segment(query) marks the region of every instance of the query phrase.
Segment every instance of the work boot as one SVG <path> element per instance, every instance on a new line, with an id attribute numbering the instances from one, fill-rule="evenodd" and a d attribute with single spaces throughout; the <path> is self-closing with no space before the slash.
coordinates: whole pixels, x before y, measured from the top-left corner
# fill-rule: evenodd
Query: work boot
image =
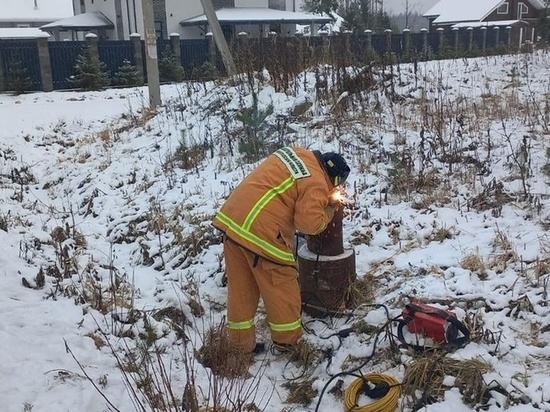
<path id="1" fill-rule="evenodd" d="M 257 342 L 253 350 L 252 349 L 252 354 L 256 355 L 265 352 L 266 348 L 266 346 L 264 342 Z"/>
<path id="2" fill-rule="evenodd" d="M 276 342 L 273 342 L 271 350 L 274 355 L 290 354 L 294 354 L 296 351 L 296 345 L 285 344 Z"/>

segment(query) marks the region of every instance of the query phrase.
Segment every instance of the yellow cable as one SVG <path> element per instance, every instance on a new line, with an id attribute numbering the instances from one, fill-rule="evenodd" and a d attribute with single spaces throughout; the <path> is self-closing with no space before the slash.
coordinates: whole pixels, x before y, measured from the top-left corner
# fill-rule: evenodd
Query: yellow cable
<path id="1" fill-rule="evenodd" d="M 359 378 L 352 382 L 345 392 L 344 398 L 345 410 L 348 412 L 394 412 L 397 408 L 398 401 L 401 393 L 400 384 L 393 377 L 376 373 L 364 374 L 362 378 Z M 387 383 L 390 387 L 389 392 L 383 397 L 370 404 L 362 406 L 357 405 L 357 399 L 365 381 L 368 381 L 374 384 L 379 383 Z"/>

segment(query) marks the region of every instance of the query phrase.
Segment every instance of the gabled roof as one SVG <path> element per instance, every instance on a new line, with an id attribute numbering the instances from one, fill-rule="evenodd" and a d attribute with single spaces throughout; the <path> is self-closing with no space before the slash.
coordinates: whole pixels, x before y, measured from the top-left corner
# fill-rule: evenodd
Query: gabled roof
<path id="1" fill-rule="evenodd" d="M 72 0 L 0 0 L 0 21 L 17 22 L 48 21 L 52 21 L 68 17 L 74 15 Z"/>
<path id="2" fill-rule="evenodd" d="M 98 28 L 114 28 L 114 24 L 101 12 L 87 12 L 75 16 L 60 20 L 41 26 L 40 29 L 48 31 L 48 29 L 83 30 Z"/>
<path id="3" fill-rule="evenodd" d="M 434 23 L 462 22 L 465 21 L 480 21 L 487 17 L 490 13 L 498 7 L 505 0 L 440 0 L 422 16 L 428 18 L 435 18 Z M 544 3 L 540 0 L 524 0 L 536 8 L 541 9 L 545 8 Z"/>
<path id="4" fill-rule="evenodd" d="M 498 26 L 499 28 L 521 24 L 527 25 L 528 23 L 522 20 L 497 20 L 499 21 L 475 22 L 462 22 L 452 25 L 452 28 L 470 28 L 468 27 L 477 28 L 485 27 L 489 28 L 493 28 Z"/>
<path id="5" fill-rule="evenodd" d="M 276 23 L 299 24 L 309 24 L 314 23 L 323 24 L 331 22 L 333 20 L 330 16 L 324 15 L 321 16 L 302 12 L 296 12 L 286 11 L 264 8 L 245 8 L 238 7 L 234 8 L 223 8 L 215 12 L 220 23 L 225 24 L 263 24 Z M 183 26 L 204 25 L 208 23 L 204 14 L 179 22 Z"/>

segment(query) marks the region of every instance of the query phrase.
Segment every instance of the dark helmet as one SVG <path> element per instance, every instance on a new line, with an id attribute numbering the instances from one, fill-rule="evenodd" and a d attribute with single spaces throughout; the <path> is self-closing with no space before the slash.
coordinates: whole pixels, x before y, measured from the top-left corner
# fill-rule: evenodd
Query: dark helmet
<path id="1" fill-rule="evenodd" d="M 350 172 L 350 169 L 345 160 L 341 155 L 334 152 L 327 152 L 322 154 L 322 158 L 324 162 L 325 168 L 329 176 L 335 187 L 344 184 Z"/>

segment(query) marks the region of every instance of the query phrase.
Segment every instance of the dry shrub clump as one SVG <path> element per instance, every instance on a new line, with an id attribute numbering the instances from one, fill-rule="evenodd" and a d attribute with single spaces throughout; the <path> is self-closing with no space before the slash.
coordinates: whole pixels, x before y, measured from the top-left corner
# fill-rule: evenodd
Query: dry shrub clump
<path id="1" fill-rule="evenodd" d="M 483 374 L 491 370 L 491 366 L 483 361 L 476 359 L 462 361 L 445 357 L 438 353 L 431 353 L 415 359 L 405 366 L 405 375 L 402 388 L 404 394 L 413 405 L 419 406 L 432 403 L 442 398 L 447 389 L 443 382 L 447 376 L 455 377 L 454 386 L 460 390 L 464 403 L 471 406 L 481 403 L 485 403 L 488 395 L 487 386 L 484 381 Z"/>
<path id="2" fill-rule="evenodd" d="M 203 344 L 196 353 L 197 360 L 204 366 L 211 369 L 212 373 L 217 376 L 232 378 L 236 378 L 240 377 L 245 378 L 249 375 L 248 369 L 251 362 L 251 356 L 230 344 L 228 335 L 224 325 L 220 325 L 209 330 L 205 336 Z"/>
<path id="3" fill-rule="evenodd" d="M 289 391 L 288 395 L 285 401 L 287 403 L 306 405 L 309 405 L 313 399 L 317 396 L 317 390 L 313 389 L 312 385 L 315 381 L 315 379 L 306 379 L 304 380 L 288 381 L 283 383 L 282 386 Z"/>
<path id="4" fill-rule="evenodd" d="M 475 253 L 472 253 L 467 255 L 461 260 L 460 265 L 463 268 L 477 274 L 480 280 L 486 280 L 488 276 L 487 272 L 487 268 L 485 263 L 480 255 Z"/>
<path id="5" fill-rule="evenodd" d="M 349 293 L 350 299 L 351 304 L 358 306 L 362 304 L 366 304 L 374 302 L 375 292 L 378 282 L 372 273 L 367 273 L 366 275 L 360 278 L 355 279 L 353 283 L 350 285 L 350 289 Z"/>

